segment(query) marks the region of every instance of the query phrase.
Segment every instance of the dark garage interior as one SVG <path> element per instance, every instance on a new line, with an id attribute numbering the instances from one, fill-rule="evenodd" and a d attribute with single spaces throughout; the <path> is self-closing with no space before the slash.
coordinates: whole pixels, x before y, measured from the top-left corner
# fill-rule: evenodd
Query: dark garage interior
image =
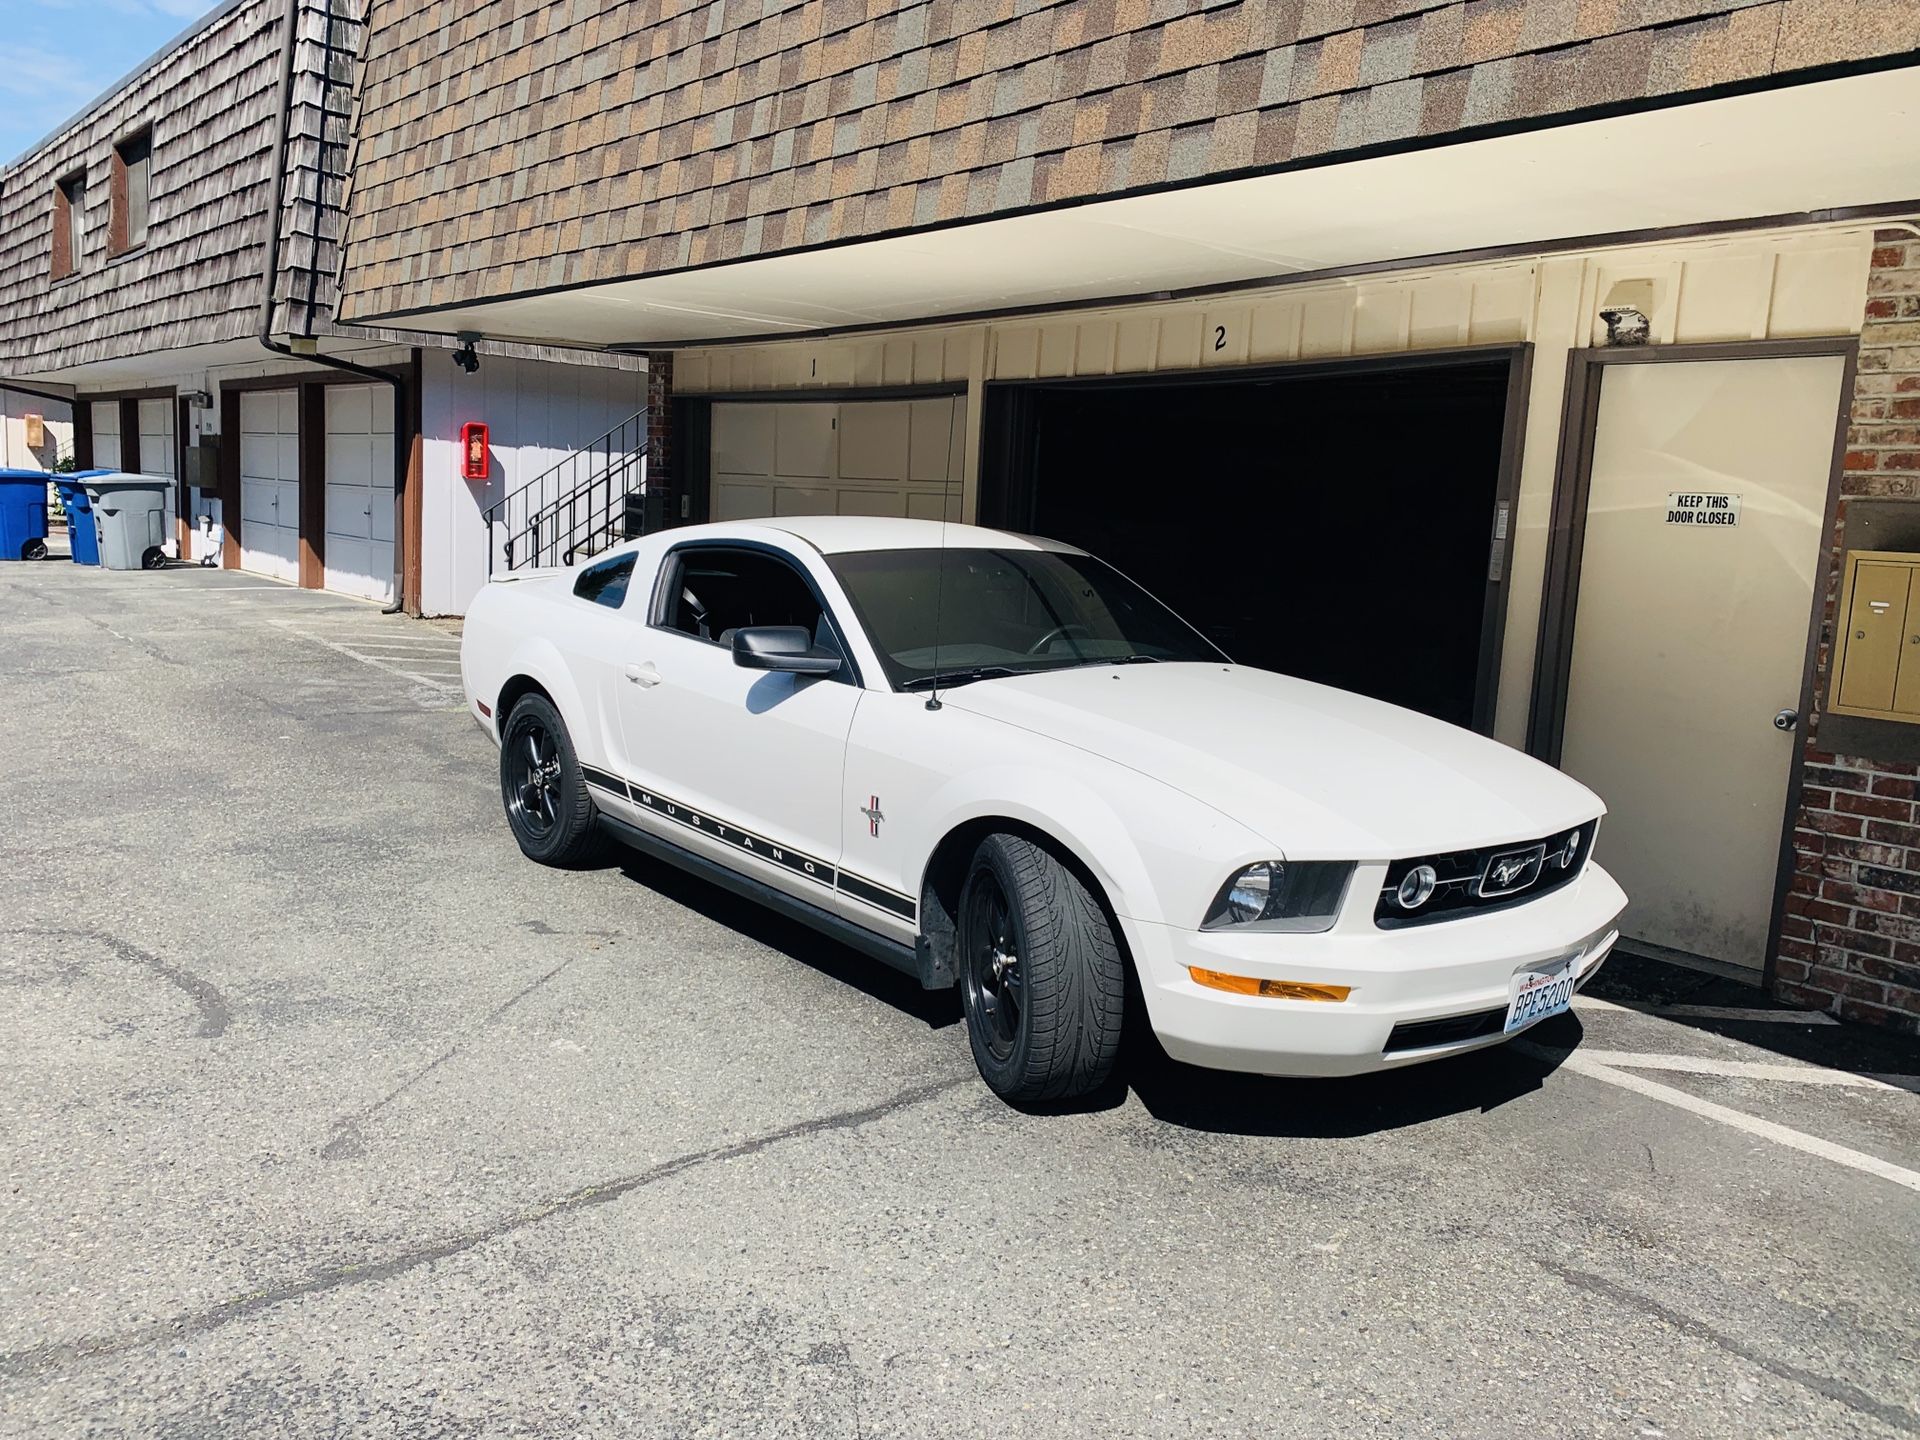
<path id="1" fill-rule="evenodd" d="M 1114 563 L 1197 625 L 1236 661 L 1349 688 L 1465 725 L 1475 723 L 1511 362 L 1504 356 L 1472 363 L 1243 378 L 1022 386 L 988 406 L 988 456 L 1005 474 L 984 476 L 983 519 L 1078 544 Z"/>

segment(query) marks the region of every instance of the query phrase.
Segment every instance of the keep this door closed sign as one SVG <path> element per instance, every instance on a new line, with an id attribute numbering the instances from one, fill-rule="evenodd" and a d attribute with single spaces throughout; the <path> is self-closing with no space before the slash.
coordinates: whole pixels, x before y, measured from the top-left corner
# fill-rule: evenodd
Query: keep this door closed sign
<path id="1" fill-rule="evenodd" d="M 1669 492 L 1665 517 L 1665 524 L 1698 528 L 1729 528 L 1738 524 L 1742 499 L 1738 494 L 1686 492 Z"/>

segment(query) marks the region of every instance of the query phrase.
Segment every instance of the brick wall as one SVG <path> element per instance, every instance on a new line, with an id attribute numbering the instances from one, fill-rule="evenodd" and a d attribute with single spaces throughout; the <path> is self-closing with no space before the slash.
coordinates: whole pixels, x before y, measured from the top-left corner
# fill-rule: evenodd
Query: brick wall
<path id="1" fill-rule="evenodd" d="M 1796 866 L 1777 956 L 1776 989 L 1781 998 L 1822 1008 L 1849 1018 L 1920 1034 L 1920 764 L 1842 755 L 1822 747 L 1817 717 L 1809 728 L 1801 805 L 1794 835 Z M 1879 233 L 1874 251 L 1834 544 L 1836 559 L 1844 544 L 1849 500 L 1920 498 L 1920 239 L 1891 228 Z M 1823 643 L 1817 657 L 1816 698 L 1826 694 L 1830 646 Z M 1825 602 L 1829 632 L 1837 603 L 1838 564 Z"/>

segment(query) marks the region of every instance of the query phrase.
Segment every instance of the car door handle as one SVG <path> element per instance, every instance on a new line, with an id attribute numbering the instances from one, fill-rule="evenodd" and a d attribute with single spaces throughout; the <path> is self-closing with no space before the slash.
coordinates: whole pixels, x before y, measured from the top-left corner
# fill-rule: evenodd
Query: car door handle
<path id="1" fill-rule="evenodd" d="M 625 674 L 630 681 L 645 688 L 651 688 L 659 684 L 662 678 L 652 662 L 625 666 Z"/>

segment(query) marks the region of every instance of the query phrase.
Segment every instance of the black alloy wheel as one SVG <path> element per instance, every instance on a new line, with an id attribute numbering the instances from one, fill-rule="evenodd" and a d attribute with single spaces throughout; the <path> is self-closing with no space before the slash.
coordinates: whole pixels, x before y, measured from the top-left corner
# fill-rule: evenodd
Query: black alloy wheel
<path id="1" fill-rule="evenodd" d="M 515 823 L 534 836 L 545 836 L 558 821 L 561 767 L 558 744 L 542 723 L 535 718 L 521 727 L 512 750 L 502 759 L 511 777 L 508 783 L 507 804 Z"/>
<path id="2" fill-rule="evenodd" d="M 1076 1098 L 1100 1088 L 1111 1075 L 1118 1056 L 1125 1009 L 1125 958 L 1106 908 L 1083 871 L 1040 843 L 1020 835 L 994 834 L 981 841 L 971 863 L 958 903 L 957 957 L 970 1046 L 979 1072 L 992 1090 L 1012 1104 L 1025 1105 Z"/>
<path id="3" fill-rule="evenodd" d="M 501 731 L 500 781 L 503 805 L 511 828 L 523 853 L 537 862 L 558 867 L 573 867 L 593 861 L 603 848 L 595 807 L 588 792 L 566 725 L 551 702 L 540 694 L 529 694 L 515 703 Z"/>
<path id="4" fill-rule="evenodd" d="M 1007 1061 L 1019 1039 L 1025 1014 L 1022 967 L 1011 905 L 997 876 L 989 869 L 978 873 L 966 893 L 966 909 L 960 933 L 966 937 L 964 983 L 967 988 L 965 1002 L 969 1015 L 979 1016 L 980 1041 L 996 1061 Z"/>

